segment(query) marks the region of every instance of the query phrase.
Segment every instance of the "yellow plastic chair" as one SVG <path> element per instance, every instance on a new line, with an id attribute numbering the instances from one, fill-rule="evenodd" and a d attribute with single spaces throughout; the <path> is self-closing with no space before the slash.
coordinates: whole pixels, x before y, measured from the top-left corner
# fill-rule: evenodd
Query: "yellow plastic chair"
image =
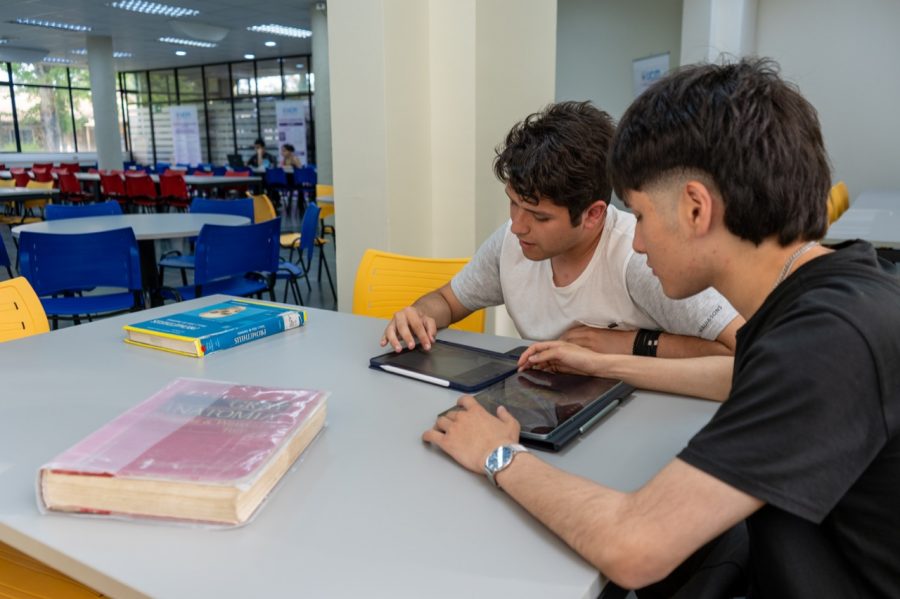
<path id="1" fill-rule="evenodd" d="M 253 200 L 254 212 L 254 222 L 257 223 L 265 222 L 273 219 L 277 217 L 277 214 L 273 204 L 266 194 L 261 194 L 255 195 L 247 191 L 247 196 Z"/>
<path id="2" fill-rule="evenodd" d="M 0 188 L 15 188 L 15 180 L 10 178 L 11 179 L 0 179 Z M 6 202 L 0 202 L 5 208 L 4 212 L 10 214 L 14 212 L 15 203 L 8 201 Z"/>
<path id="3" fill-rule="evenodd" d="M 316 196 L 317 200 L 320 198 L 332 198 L 333 202 L 334 189 L 333 185 L 325 184 L 316 184 Z"/>
<path id="4" fill-rule="evenodd" d="M 20 599 L 55 598 L 80 599 L 94 599 L 105 596 L 3 543 L 0 543 L 0 597 Z"/>
<path id="5" fill-rule="evenodd" d="M 335 227 L 332 225 L 326 225 L 324 220 L 334 215 L 335 211 L 334 203 L 330 202 L 322 202 L 318 204 L 320 208 L 319 221 L 320 219 L 320 234 L 323 238 L 326 235 L 331 235 L 334 240 L 335 238 Z"/>
<path id="6" fill-rule="evenodd" d="M 843 213 L 849 208 L 849 192 L 847 186 L 843 181 L 839 181 L 830 190 L 828 198 L 828 211 L 829 225 L 838 220 Z"/>
<path id="7" fill-rule="evenodd" d="M 421 258 L 368 249 L 362 258 L 356 275 L 352 310 L 354 314 L 390 319 L 397 311 L 410 305 L 421 296 L 437 289 L 450 281 L 468 262 L 469 258 L 448 259 Z M 455 329 L 483 333 L 485 325 L 485 310 L 478 310 L 450 327 Z"/>
<path id="8" fill-rule="evenodd" d="M 24 202 L 23 207 L 26 213 L 36 209 L 41 211 L 41 218 L 36 218 L 33 220 L 43 220 L 43 210 L 47 204 L 51 203 L 51 198 L 48 196 L 47 198 L 28 200 Z M 29 189 L 53 189 L 54 181 L 40 182 L 31 180 L 27 183 L 26 188 Z"/>
<path id="9" fill-rule="evenodd" d="M 40 300 L 25 277 L 19 277 L 0 282 L 0 343 L 49 331 L 49 324 Z"/>

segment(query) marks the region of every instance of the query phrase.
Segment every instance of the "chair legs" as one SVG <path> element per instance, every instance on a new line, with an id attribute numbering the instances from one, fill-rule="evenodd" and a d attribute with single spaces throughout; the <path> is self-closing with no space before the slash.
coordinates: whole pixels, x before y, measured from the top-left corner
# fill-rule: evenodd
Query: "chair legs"
<path id="1" fill-rule="evenodd" d="M 324 246 L 319 246 L 319 254 L 320 252 L 317 277 L 317 281 L 321 284 L 321 276 L 323 265 L 324 267 L 330 288 L 336 304 L 337 302 L 337 297 L 331 274 L 324 253 Z"/>

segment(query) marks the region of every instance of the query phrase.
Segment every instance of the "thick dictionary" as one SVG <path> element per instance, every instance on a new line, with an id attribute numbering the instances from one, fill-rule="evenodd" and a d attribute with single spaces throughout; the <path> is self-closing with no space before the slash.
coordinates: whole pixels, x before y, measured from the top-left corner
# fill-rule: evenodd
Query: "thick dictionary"
<path id="1" fill-rule="evenodd" d="M 246 522 L 325 424 L 327 393 L 313 390 L 279 389 L 195 379 L 179 378 L 44 465 L 38 473 L 39 503 L 45 510 L 129 517 L 141 517 L 236 525 Z"/>
<path id="2" fill-rule="evenodd" d="M 200 357 L 212 352 L 232 347 L 303 325 L 306 320 L 306 312 L 301 309 L 293 309 L 280 305 L 246 299 L 234 299 L 197 309 L 124 326 L 127 343 L 169 351 L 189 356 Z"/>

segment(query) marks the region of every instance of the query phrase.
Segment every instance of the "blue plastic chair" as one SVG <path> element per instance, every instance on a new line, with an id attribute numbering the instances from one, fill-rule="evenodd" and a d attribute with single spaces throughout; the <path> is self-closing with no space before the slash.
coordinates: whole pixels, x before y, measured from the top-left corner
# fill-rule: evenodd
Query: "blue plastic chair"
<path id="1" fill-rule="evenodd" d="M 304 278 L 311 292 L 311 285 L 308 275 L 312 265 L 315 248 L 320 245 L 317 238 L 320 208 L 313 202 L 307 208 L 304 214 L 299 239 L 291 247 L 288 261 L 279 262 L 279 269 L 276 274 L 277 279 L 287 279 L 284 299 L 286 303 L 288 287 L 292 291 L 296 303 L 302 304 L 302 296 L 300 292 L 298 282 L 300 278 Z M 336 302 L 336 292 L 328 265 L 320 246 L 319 279 L 323 265 L 325 270 L 331 291 Z M 292 261 L 294 249 L 298 250 L 298 259 L 296 263 Z"/>
<path id="2" fill-rule="evenodd" d="M 162 174 L 171 167 L 171 163 L 161 162 L 157 162 L 153 170 L 157 174 Z"/>
<path id="3" fill-rule="evenodd" d="M 218 166 L 220 167 L 214 167 L 212 170 L 213 176 L 224 176 L 227 170 L 228 170 L 227 167 L 223 166 Z"/>
<path id="4" fill-rule="evenodd" d="M 48 204 L 45 209 L 45 220 L 57 220 L 93 216 L 122 215 L 121 205 L 117 202 L 111 200 L 106 202 L 80 205 Z"/>
<path id="5" fill-rule="evenodd" d="M 228 200 L 220 200 L 204 198 L 194 198 L 189 209 L 190 213 L 197 213 L 228 214 L 248 217 L 253 224 L 254 216 L 253 200 L 249 198 L 244 198 Z M 163 254 L 159 262 L 159 280 L 164 282 L 164 268 L 177 268 L 181 270 L 182 285 L 187 285 L 187 278 L 186 271 L 195 267 L 194 255 L 184 254 L 176 249 Z M 197 238 L 192 238 L 188 241 L 192 244 L 196 243 Z"/>
<path id="6" fill-rule="evenodd" d="M 275 279 L 274 272 L 278 269 L 280 217 L 262 223 L 236 227 L 215 225 L 206 225 L 201 229 L 196 246 L 194 284 L 181 286 L 173 290 L 164 290 L 164 294 L 174 298 L 179 301 L 214 294 L 262 297 L 263 293 L 268 292 L 270 299 L 275 300 L 274 289 Z"/>
<path id="7" fill-rule="evenodd" d="M 8 273 L 9 278 L 13 278 L 13 273 L 11 267 L 11 260 L 7 250 L 4 242 L 0 238 L 0 266 L 5 267 Z"/>
<path id="8" fill-rule="evenodd" d="M 20 273 L 28 280 L 40 298 L 45 311 L 56 328 L 59 318 L 70 319 L 79 324 L 82 316 L 109 314 L 140 309 L 144 307 L 138 246 L 132 229 L 128 227 L 109 231 L 79 234 L 54 234 L 22 231 L 19 242 Z M 93 295 L 76 295 L 75 290 L 96 287 L 117 288 L 125 290 Z"/>
<path id="9" fill-rule="evenodd" d="M 298 169 L 294 169 L 293 175 L 294 181 L 294 186 L 304 192 L 310 194 L 311 200 L 315 201 L 315 190 L 317 182 L 317 173 L 315 169 L 307 166 Z"/>

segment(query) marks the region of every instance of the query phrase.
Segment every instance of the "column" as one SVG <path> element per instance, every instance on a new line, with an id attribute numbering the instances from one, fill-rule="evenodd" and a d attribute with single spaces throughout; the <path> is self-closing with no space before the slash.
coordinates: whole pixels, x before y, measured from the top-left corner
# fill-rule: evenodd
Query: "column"
<path id="1" fill-rule="evenodd" d="M 318 181 L 322 183 L 331 184 L 333 180 L 332 171 L 331 95 L 330 90 L 327 15 L 327 4 L 323 2 L 315 2 L 311 7 L 312 54 L 311 58 L 312 62 L 311 69 L 315 77 L 314 109 L 315 131 L 316 161 Z"/>
<path id="2" fill-rule="evenodd" d="M 113 59 L 112 38 L 107 36 L 87 36 L 87 54 L 92 96 L 98 164 L 99 169 L 121 169 L 123 164 L 116 98 L 116 77 Z"/>
<path id="3" fill-rule="evenodd" d="M 357 264 L 366 247 L 415 255 L 442 257 L 469 256 L 508 216 L 508 201 L 492 170 L 494 151 L 513 123 L 553 101 L 555 85 L 556 0 L 330 0 L 328 18 L 332 97 L 332 135 L 337 228 L 341 233 L 337 251 L 340 309 L 349 310 Z"/>
<path id="4" fill-rule="evenodd" d="M 699 62 L 717 62 L 723 54 L 732 57 L 738 57 L 756 54 L 756 40 L 757 0 L 683 0 L 681 65 Z"/>

